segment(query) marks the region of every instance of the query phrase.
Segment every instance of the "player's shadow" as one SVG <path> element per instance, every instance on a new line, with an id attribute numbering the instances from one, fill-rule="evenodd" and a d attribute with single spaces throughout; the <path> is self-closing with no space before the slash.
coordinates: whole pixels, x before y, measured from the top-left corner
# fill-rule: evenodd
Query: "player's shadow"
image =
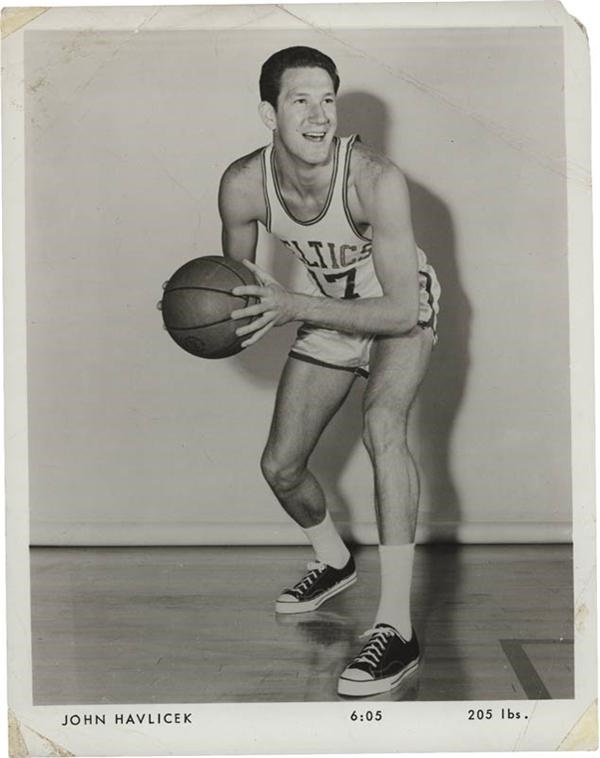
<path id="1" fill-rule="evenodd" d="M 461 284 L 456 259 L 454 226 L 450 212 L 443 200 L 411 176 L 407 176 L 411 205 L 412 218 L 416 241 L 426 253 L 429 261 L 436 270 L 442 289 L 440 305 L 439 341 L 433 352 L 429 370 L 420 389 L 413 420 L 419 439 L 419 462 L 430 503 L 428 520 L 437 523 L 436 532 L 450 542 L 454 541 L 457 535 L 456 525 L 460 523 L 460 504 L 450 471 L 449 453 L 454 423 L 464 392 L 469 363 L 469 336 L 471 309 Z M 401 156 L 391 154 L 389 140 L 390 121 L 386 105 L 378 98 L 365 92 L 349 92 L 338 99 L 339 134 L 359 133 L 364 142 L 402 165 Z"/>
<path id="2" fill-rule="evenodd" d="M 439 341 L 433 352 L 430 366 L 419 392 L 411 423 L 423 486 L 423 494 L 428 503 L 427 513 L 421 508 L 421 523 L 426 536 L 434 535 L 438 541 L 454 543 L 458 540 L 461 515 L 460 500 L 451 474 L 450 452 L 455 420 L 463 399 L 469 366 L 469 342 L 471 307 L 462 287 L 457 263 L 454 224 L 447 203 L 413 176 L 407 175 L 414 232 L 417 243 L 425 252 L 436 271 L 442 290 L 440 302 Z M 339 134 L 359 133 L 363 142 L 389 157 L 402 167 L 402 156 L 393 154 L 390 148 L 390 119 L 385 103 L 371 94 L 355 91 L 338 98 Z M 446 586 L 443 597 L 436 585 L 434 572 L 426 568 L 419 589 L 417 625 L 422 620 L 421 636 L 426 656 L 428 620 L 439 617 L 441 611 L 453 603 Z M 460 550 L 433 546 L 425 551 L 426 562 L 435 561 L 436 552 L 440 553 L 447 571 L 455 580 L 454 588 L 460 587 Z M 444 622 L 451 627 L 452 619 L 448 617 Z"/>

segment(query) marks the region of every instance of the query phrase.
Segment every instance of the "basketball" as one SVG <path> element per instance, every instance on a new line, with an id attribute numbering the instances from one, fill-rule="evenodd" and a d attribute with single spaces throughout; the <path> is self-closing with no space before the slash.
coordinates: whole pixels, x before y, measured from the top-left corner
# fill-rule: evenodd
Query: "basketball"
<path id="1" fill-rule="evenodd" d="M 159 304 L 165 328 L 176 343 L 187 352 L 199 357 L 210 359 L 225 358 L 236 354 L 242 350 L 241 343 L 244 339 L 236 336 L 235 330 L 249 323 L 252 318 L 233 321 L 229 318 L 232 312 L 257 302 L 257 297 L 236 297 L 230 293 L 236 286 L 257 284 L 253 274 L 241 263 L 219 256 L 204 256 L 190 261 L 178 269 L 164 285 L 162 300 Z"/>

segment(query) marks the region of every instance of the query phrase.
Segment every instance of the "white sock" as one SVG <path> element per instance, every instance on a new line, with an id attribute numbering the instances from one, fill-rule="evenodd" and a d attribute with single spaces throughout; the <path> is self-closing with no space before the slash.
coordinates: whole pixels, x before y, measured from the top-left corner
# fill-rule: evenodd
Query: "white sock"
<path id="1" fill-rule="evenodd" d="M 415 544 L 402 545 L 381 545 L 379 549 L 381 578 L 381 590 L 379 606 L 376 615 L 375 624 L 383 623 L 393 626 L 405 639 L 410 640 L 412 633 L 410 606 L 410 595 Z"/>
<path id="2" fill-rule="evenodd" d="M 344 567 L 349 560 L 350 554 L 347 548 L 338 533 L 335 526 L 327 512 L 324 520 L 319 524 L 315 526 L 302 529 L 313 546 L 318 561 L 325 563 L 337 569 Z"/>

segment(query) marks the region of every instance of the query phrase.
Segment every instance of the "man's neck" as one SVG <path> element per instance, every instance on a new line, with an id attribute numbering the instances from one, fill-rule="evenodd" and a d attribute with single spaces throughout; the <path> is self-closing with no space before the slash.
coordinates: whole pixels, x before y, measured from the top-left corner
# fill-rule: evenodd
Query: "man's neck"
<path id="1" fill-rule="evenodd" d="M 275 164 L 280 185 L 291 188 L 301 195 L 312 194 L 329 185 L 331 181 L 331 175 L 336 142 L 331 142 L 331 147 L 326 161 L 319 164 L 313 164 L 307 163 L 290 154 L 275 133 L 273 141 Z"/>

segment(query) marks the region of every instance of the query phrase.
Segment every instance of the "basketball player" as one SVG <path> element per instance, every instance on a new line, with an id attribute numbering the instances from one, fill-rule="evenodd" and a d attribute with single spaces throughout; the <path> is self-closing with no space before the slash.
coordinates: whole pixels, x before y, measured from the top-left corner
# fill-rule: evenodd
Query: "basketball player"
<path id="1" fill-rule="evenodd" d="M 234 312 L 232 318 L 255 317 L 251 324 L 237 329 L 247 347 L 263 337 L 271 328 L 293 321 L 301 323 L 279 383 L 271 429 L 261 461 L 263 474 L 284 509 L 305 532 L 317 556 L 301 580 L 276 598 L 276 613 L 308 613 L 356 582 L 355 562 L 328 514 L 323 491 L 306 464 L 325 426 L 343 403 L 357 375 L 368 376 L 364 399 L 364 441 L 373 465 L 381 568 L 381 597 L 368 642 L 341 674 L 337 686 L 341 695 L 366 696 L 391 690 L 418 666 L 419 646 L 411 623 L 410 594 L 419 488 L 418 474 L 407 444 L 407 416 L 427 367 L 436 334 L 439 288 L 435 274 L 414 242 L 405 177 L 393 163 L 361 143 L 358 137 L 336 137 L 336 96 L 340 80 L 333 60 L 315 49 L 294 46 L 275 53 L 263 64 L 260 80 L 260 117 L 272 134 L 272 143 L 234 162 L 223 174 L 219 195 L 224 255 L 246 263 L 261 284 L 237 287 L 233 294 L 258 296 L 259 303 Z M 258 221 L 282 242 L 306 267 L 306 288 L 301 292 L 290 292 L 254 263 Z"/>

